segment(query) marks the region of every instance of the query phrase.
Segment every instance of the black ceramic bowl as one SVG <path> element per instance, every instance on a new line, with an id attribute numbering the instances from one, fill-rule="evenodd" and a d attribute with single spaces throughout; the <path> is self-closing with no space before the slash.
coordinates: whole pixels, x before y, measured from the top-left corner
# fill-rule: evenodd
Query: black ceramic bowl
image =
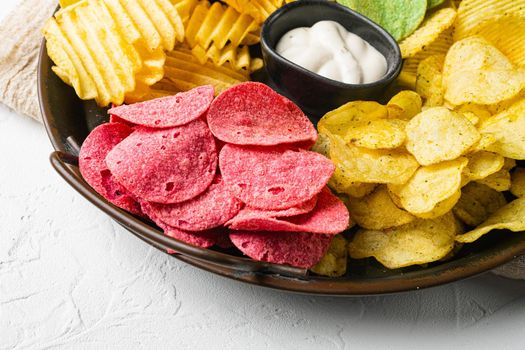
<path id="1" fill-rule="evenodd" d="M 399 75 L 402 64 L 400 49 L 395 40 L 382 28 L 370 20 L 346 7 L 333 2 L 318 0 L 304 0 L 290 3 L 274 12 L 264 23 L 261 32 L 261 45 L 266 71 L 278 89 L 296 103 L 311 117 L 318 118 L 327 112 L 353 100 L 366 100 L 377 99 L 391 82 Z M 375 82 L 366 84 L 347 84 L 323 77 L 295 64 L 278 54 L 275 49 L 279 40 L 287 32 L 298 27 L 309 27 L 321 20 L 332 20 L 338 22 L 348 30 L 364 39 L 379 51 L 386 58 L 388 66 L 387 72 L 383 78 Z"/>

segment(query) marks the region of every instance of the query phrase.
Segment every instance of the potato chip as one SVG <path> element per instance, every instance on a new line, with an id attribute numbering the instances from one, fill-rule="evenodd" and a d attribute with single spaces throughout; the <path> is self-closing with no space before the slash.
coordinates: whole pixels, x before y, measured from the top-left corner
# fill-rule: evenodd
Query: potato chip
<path id="1" fill-rule="evenodd" d="M 347 267 L 347 255 L 348 257 L 347 243 L 346 239 L 341 235 L 335 235 L 326 253 L 320 261 L 314 266 L 310 270 L 315 273 L 319 275 L 331 277 L 338 277 L 342 276 L 346 273 Z"/>
<path id="2" fill-rule="evenodd" d="M 485 133 L 490 133 L 496 138 L 496 142 L 486 148 L 489 150 L 498 153 L 505 157 L 516 159 L 525 159 L 525 98 L 513 105 L 507 110 L 488 119 L 481 123 L 479 127 L 480 132 Z"/>
<path id="3" fill-rule="evenodd" d="M 403 58 L 409 58 L 414 56 L 437 39 L 439 35 L 448 29 L 453 25 L 456 15 L 456 11 L 451 8 L 443 8 L 434 12 L 426 18 L 416 31 L 399 43 L 401 53 Z"/>
<path id="4" fill-rule="evenodd" d="M 412 265 L 425 264 L 442 259 L 454 249 L 454 239 L 457 233 L 458 227 L 454 216 L 450 213 L 438 218 L 429 220 L 419 219 L 405 225 L 381 231 L 359 230 L 349 244 L 349 253 L 352 258 L 359 259 L 373 257 L 386 267 L 392 269 L 400 268 Z"/>
<path id="5" fill-rule="evenodd" d="M 338 135 L 330 136 L 330 155 L 332 160 L 343 169 L 347 179 L 354 182 L 375 183 L 384 183 L 403 184 L 410 178 L 419 166 L 414 157 L 409 154 L 396 150 L 376 150 L 368 149 L 346 144 Z"/>
<path id="6" fill-rule="evenodd" d="M 397 196 L 403 208 L 415 215 L 432 212 L 439 203 L 452 197 L 460 189 L 462 178 L 461 173 L 469 161 L 463 157 L 457 159 L 432 165 L 419 168 L 411 179 L 405 185 L 389 185 L 389 190 Z"/>
<path id="7" fill-rule="evenodd" d="M 501 169 L 495 173 L 486 177 L 482 179 L 476 180 L 476 181 L 489 187 L 495 190 L 500 192 L 507 191 L 511 188 L 511 177 L 509 171 L 505 169 Z"/>
<path id="8" fill-rule="evenodd" d="M 484 151 L 480 151 L 467 155 L 466 158 L 468 159 L 468 163 L 463 172 L 464 176 L 470 181 L 478 180 L 483 179 L 499 171 L 503 168 L 504 162 L 504 157 L 498 154 L 490 152 Z"/>
<path id="9" fill-rule="evenodd" d="M 324 134 L 320 133 L 319 132 L 318 137 L 316 143 L 312 146 L 311 150 L 313 151 L 321 154 L 328 158 L 330 157 L 329 155 L 330 145 L 330 141 L 329 137 Z"/>
<path id="10" fill-rule="evenodd" d="M 469 153 L 481 151 L 486 150 L 497 141 L 496 137 L 492 134 L 486 133 L 482 133 L 479 141 L 469 149 Z"/>
<path id="11" fill-rule="evenodd" d="M 456 241 L 464 243 L 470 243 L 475 241 L 490 231 L 500 229 L 505 229 L 516 232 L 525 230 L 525 198 L 519 198 L 502 207 L 495 212 L 485 221 L 479 226 L 473 230 L 456 237 Z"/>
<path id="12" fill-rule="evenodd" d="M 388 111 L 388 117 L 392 119 L 397 119 L 410 120 L 416 115 L 421 112 L 422 102 L 421 97 L 415 91 L 405 90 L 400 92 L 391 98 L 387 105 Z"/>
<path id="13" fill-rule="evenodd" d="M 458 41 L 474 34 L 483 22 L 488 18 L 506 14 L 525 15 L 525 10 L 522 0 L 463 0 L 460 4 L 455 25 L 454 40 Z"/>
<path id="14" fill-rule="evenodd" d="M 328 186 L 335 191 L 339 193 L 345 194 L 357 198 L 361 198 L 367 195 L 372 192 L 375 188 L 377 184 L 369 183 L 363 183 L 354 181 L 348 176 L 347 176 L 345 168 L 339 164 L 336 164 L 334 173 L 328 183 Z"/>
<path id="15" fill-rule="evenodd" d="M 248 74 L 262 67 L 262 60 L 259 58 L 252 58 L 249 52 L 249 48 L 247 46 L 237 47 L 231 44 L 227 44 L 224 48 L 219 50 L 215 46 L 211 46 L 207 51 L 203 49 L 199 46 L 195 46 L 191 51 L 201 64 L 205 64 L 209 59 L 219 67 L 228 63 L 231 67 L 240 72 L 245 72 Z"/>
<path id="16" fill-rule="evenodd" d="M 355 102 L 350 102 L 334 110 L 329 112 L 322 117 L 318 124 L 318 129 L 320 133 L 344 136 L 352 123 L 364 121 L 369 121 L 388 117 L 388 111 L 386 107 L 376 102 L 370 101 L 353 101 Z"/>
<path id="17" fill-rule="evenodd" d="M 467 103 L 473 103 L 485 105 L 497 103 L 511 98 L 519 94 L 525 87 L 525 70 L 516 69 L 507 57 L 481 37 L 470 37 L 457 42 L 453 45 L 446 56 L 443 77 L 445 89 L 445 99 L 454 105 L 459 105 Z"/>
<path id="18" fill-rule="evenodd" d="M 265 22 L 266 18 L 274 12 L 285 3 L 285 1 L 279 0 L 225 0 L 223 1 L 239 12 L 248 14 L 254 18 L 259 23 Z"/>
<path id="19" fill-rule="evenodd" d="M 417 92 L 425 101 L 424 103 L 425 107 L 431 107 L 442 106 L 444 101 L 444 90 L 442 82 L 442 74 L 445 56 L 443 55 L 434 55 L 426 58 L 419 63 L 417 70 L 416 86 L 415 88 Z"/>
<path id="20" fill-rule="evenodd" d="M 476 182 L 472 182 L 461 189 L 461 197 L 453 209 L 453 213 L 464 223 L 470 226 L 477 226 L 487 219 L 491 214 L 506 204 L 505 197 L 499 192 L 485 185 Z"/>
<path id="21" fill-rule="evenodd" d="M 408 36 L 416 30 L 423 20 L 425 16 L 427 8 L 427 0 L 392 0 L 388 1 L 378 0 L 338 0 L 338 2 L 367 17 L 381 26 L 398 41 Z"/>
<path id="22" fill-rule="evenodd" d="M 444 0 L 428 0 L 428 8 L 429 10 L 440 5 L 446 1 Z"/>
<path id="23" fill-rule="evenodd" d="M 523 168 L 517 168 L 512 172 L 511 179 L 511 186 L 510 191 L 514 196 L 519 197 L 525 197 L 525 169 Z"/>
<path id="24" fill-rule="evenodd" d="M 365 229 L 376 230 L 380 230 L 403 225 L 413 221 L 415 217 L 406 211 L 397 207 L 392 200 L 389 194 L 386 186 L 382 185 L 375 189 L 372 193 L 363 198 L 354 198 L 350 197 L 345 203 L 347 206 L 352 220 Z"/>
<path id="25" fill-rule="evenodd" d="M 425 165 L 435 164 L 443 161 L 455 159 L 465 153 L 470 148 L 480 140 L 481 136 L 473 124 L 461 114 L 451 111 L 444 107 L 433 107 L 422 112 L 413 118 L 406 126 L 407 142 L 406 146 L 408 151 L 414 155 L 420 164 Z"/>
<path id="26" fill-rule="evenodd" d="M 472 124 L 477 125 L 481 122 L 491 117 L 492 114 L 486 106 L 479 105 L 473 104 L 464 104 L 455 109 L 457 111 L 463 114 L 466 118 L 470 120 Z"/>
<path id="27" fill-rule="evenodd" d="M 451 211 L 461 197 L 461 191 L 457 190 L 453 195 L 446 199 L 436 204 L 436 205 L 431 211 L 423 213 L 417 213 L 417 217 L 425 219 L 432 219 L 437 218 Z"/>
<path id="28" fill-rule="evenodd" d="M 357 146 L 372 149 L 394 149 L 404 144 L 406 136 L 405 131 L 406 121 L 398 119 L 379 119 L 366 122 L 358 122 L 350 127 L 344 137 L 344 139 L 347 143 L 351 143 Z"/>

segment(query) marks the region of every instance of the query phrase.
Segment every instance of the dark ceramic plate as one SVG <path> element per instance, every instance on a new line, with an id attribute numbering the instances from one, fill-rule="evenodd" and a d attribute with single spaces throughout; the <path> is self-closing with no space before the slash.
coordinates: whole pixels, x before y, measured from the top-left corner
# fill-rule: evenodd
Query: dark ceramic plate
<path id="1" fill-rule="evenodd" d="M 82 101 L 76 97 L 74 90 L 63 83 L 51 70 L 52 64 L 42 43 L 38 73 L 39 97 L 45 126 L 55 151 L 50 158 L 52 165 L 65 181 L 87 199 L 132 233 L 149 244 L 164 251 L 169 248 L 178 252 L 174 257 L 207 271 L 241 281 L 282 290 L 313 294 L 350 296 L 380 294 L 414 290 L 443 284 L 472 276 L 489 270 L 505 263 L 525 252 L 525 235 L 506 232 L 494 232 L 484 237 L 474 244 L 467 245 L 452 260 L 431 264 L 425 267 L 414 267 L 395 270 L 387 270 L 372 259 L 350 261 L 347 274 L 340 278 L 326 278 L 308 274 L 305 270 L 254 261 L 243 257 L 232 251 L 207 250 L 194 247 L 165 236 L 155 227 L 111 205 L 95 192 L 91 188 L 81 177 L 76 164 L 79 145 L 93 128 L 108 120 L 105 110 L 98 108 L 93 101 Z M 259 80 L 266 80 L 263 74 L 255 78 Z"/>

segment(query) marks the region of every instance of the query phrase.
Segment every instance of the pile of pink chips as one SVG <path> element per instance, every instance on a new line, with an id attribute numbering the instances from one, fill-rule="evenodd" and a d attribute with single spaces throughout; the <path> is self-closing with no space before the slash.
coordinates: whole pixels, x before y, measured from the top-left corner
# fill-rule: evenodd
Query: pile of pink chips
<path id="1" fill-rule="evenodd" d="M 349 215 L 345 205 L 325 187 L 334 170 L 334 165 L 324 156 L 307 150 L 316 142 L 317 134 L 314 126 L 296 105 L 264 84 L 248 82 L 230 88 L 214 99 L 213 86 L 203 86 L 180 94 L 131 105 L 124 105 L 110 109 L 110 123 L 100 125 L 91 132 L 83 143 L 79 157 L 79 167 L 84 178 L 96 191 L 113 204 L 134 214 L 149 218 L 169 236 L 193 245 L 206 248 L 216 245 L 223 247 L 234 246 L 246 255 L 256 260 L 307 268 L 316 264 L 326 252 L 334 235 L 345 230 L 349 224 Z"/>

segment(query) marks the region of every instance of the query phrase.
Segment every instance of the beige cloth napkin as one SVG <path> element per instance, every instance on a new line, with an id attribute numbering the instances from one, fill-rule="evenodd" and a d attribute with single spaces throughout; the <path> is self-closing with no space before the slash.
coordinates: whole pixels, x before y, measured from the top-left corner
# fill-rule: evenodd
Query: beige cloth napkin
<path id="1" fill-rule="evenodd" d="M 57 0 L 21 0 L 19 6 L 3 20 L 0 27 L 0 101 L 20 113 L 41 121 L 37 95 L 37 71 L 38 56 L 41 39 L 41 29 L 46 19 L 50 16 L 57 5 Z M 514 260 L 514 261 L 493 271 L 495 273 L 510 278 L 525 279 L 525 256 Z"/>

